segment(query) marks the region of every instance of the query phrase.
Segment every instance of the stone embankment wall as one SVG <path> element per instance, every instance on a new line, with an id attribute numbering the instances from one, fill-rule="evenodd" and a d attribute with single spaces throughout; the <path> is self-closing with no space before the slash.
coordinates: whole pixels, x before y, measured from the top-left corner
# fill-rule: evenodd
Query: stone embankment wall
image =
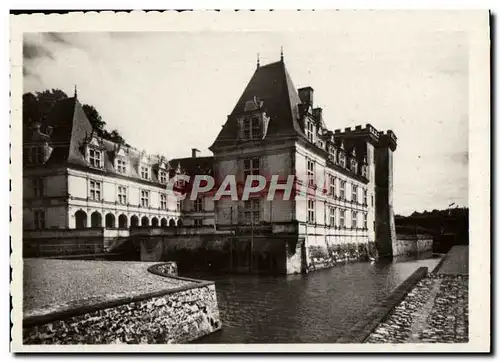
<path id="1" fill-rule="evenodd" d="M 422 278 L 426 277 L 429 268 L 424 267 L 420 267 L 409 277 L 394 290 L 390 295 L 354 326 L 343 336 L 336 341 L 336 343 L 363 343 L 370 335 L 387 317 L 396 306 L 400 303 Z"/>
<path id="2" fill-rule="evenodd" d="M 393 256 L 408 255 L 413 255 L 426 252 L 432 251 L 433 245 L 433 238 L 431 235 L 421 234 L 408 234 L 398 233 L 395 241 L 393 247 Z"/>
<path id="3" fill-rule="evenodd" d="M 83 309 L 32 317 L 23 321 L 23 344 L 102 344 L 119 343 L 138 344 L 145 343 L 150 344 L 183 343 L 194 340 L 220 329 L 221 325 L 214 283 L 181 278 L 194 282 L 179 288 L 147 295 L 119 300 L 103 305 L 90 305 Z M 155 274 L 173 271 L 171 264 L 164 267 L 160 266 L 155 269 Z"/>

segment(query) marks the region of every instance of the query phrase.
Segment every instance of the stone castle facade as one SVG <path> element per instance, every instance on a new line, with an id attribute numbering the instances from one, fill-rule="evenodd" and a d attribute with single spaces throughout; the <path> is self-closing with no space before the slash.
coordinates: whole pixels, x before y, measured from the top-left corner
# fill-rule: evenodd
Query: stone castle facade
<path id="1" fill-rule="evenodd" d="M 310 87 L 295 89 L 282 57 L 281 61 L 258 67 L 211 147 L 214 157 L 197 157 L 195 150 L 190 158 L 168 159 L 159 155 L 150 155 L 132 148 L 101 139 L 95 135 L 76 96 L 59 102 L 48 120 L 34 127 L 32 137 L 24 142 L 24 229 L 56 228 L 67 229 L 94 227 L 119 228 L 125 229 L 137 227 L 164 228 L 185 227 L 206 229 L 209 224 L 217 231 L 231 232 L 228 245 L 232 266 L 235 259 L 243 258 L 250 268 L 276 270 L 286 273 L 305 272 L 330 265 L 338 260 L 391 255 L 395 232 L 392 204 L 392 158 L 398 142 L 393 131 L 381 132 L 371 125 L 332 131 L 326 126 L 322 110 L 314 104 L 314 90 Z M 289 175 L 295 175 L 293 198 L 287 200 L 277 197 L 270 201 L 262 194 L 252 195 L 249 200 L 235 201 L 225 198 L 214 202 L 211 194 L 192 200 L 180 200 L 178 191 L 167 191 L 166 184 L 171 177 L 180 174 L 195 175 L 201 173 L 222 181 L 227 175 L 234 175 L 239 184 L 244 184 L 247 175 L 261 175 L 269 179 L 274 175 L 285 181 Z"/>

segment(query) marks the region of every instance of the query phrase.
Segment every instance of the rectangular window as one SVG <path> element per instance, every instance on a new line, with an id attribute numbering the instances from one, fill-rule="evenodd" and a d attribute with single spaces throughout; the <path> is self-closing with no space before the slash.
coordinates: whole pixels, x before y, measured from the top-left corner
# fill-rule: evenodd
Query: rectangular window
<path id="1" fill-rule="evenodd" d="M 45 227 L 45 214 L 44 210 L 35 210 L 33 214 L 34 225 L 35 229 L 44 229 Z"/>
<path id="2" fill-rule="evenodd" d="M 118 186 L 118 203 L 121 204 L 127 204 L 127 188 L 124 186 Z"/>
<path id="3" fill-rule="evenodd" d="M 248 140 L 253 139 L 258 139 L 262 137 L 261 125 L 260 124 L 260 118 L 257 116 L 256 116 L 249 118 L 245 118 L 243 121 L 243 138 Z"/>
<path id="4" fill-rule="evenodd" d="M 253 158 L 249 159 L 245 159 L 244 162 L 244 172 L 245 180 L 248 175 L 259 175 L 260 173 L 260 159 L 258 158 Z"/>
<path id="5" fill-rule="evenodd" d="M 198 212 L 203 211 L 203 199 L 201 198 L 197 198 L 194 202 L 194 210 Z"/>
<path id="6" fill-rule="evenodd" d="M 40 197 L 44 196 L 44 179 L 40 178 L 38 179 L 33 179 L 33 184 L 34 196 L 36 197 Z"/>
<path id="7" fill-rule="evenodd" d="M 367 226 L 368 220 L 367 213 L 364 213 L 363 216 L 363 225 L 365 230 L 367 230 Z"/>
<path id="8" fill-rule="evenodd" d="M 145 190 L 141 190 L 141 206 L 144 207 L 149 207 L 149 191 Z"/>
<path id="9" fill-rule="evenodd" d="M 260 121 L 259 117 L 252 117 L 251 120 L 251 138 L 254 139 L 258 139 L 262 137 L 261 127 L 260 125 Z"/>
<path id="10" fill-rule="evenodd" d="M 163 193 L 161 193 L 160 196 L 160 207 L 162 210 L 166 210 L 167 208 L 167 195 Z"/>
<path id="11" fill-rule="evenodd" d="M 307 202 L 307 206 L 308 216 L 307 221 L 310 223 L 314 223 L 315 221 L 315 201 L 310 199 Z"/>
<path id="12" fill-rule="evenodd" d="M 356 211 L 352 211 L 352 220 L 351 227 L 352 229 L 356 229 L 357 227 L 357 213 Z"/>
<path id="13" fill-rule="evenodd" d="M 342 152 L 340 152 L 339 155 L 339 163 L 341 167 L 345 168 L 346 166 L 345 154 Z"/>
<path id="14" fill-rule="evenodd" d="M 341 200 L 345 200 L 345 189 L 346 181 L 342 180 L 340 180 L 340 198 Z"/>
<path id="15" fill-rule="evenodd" d="M 149 179 L 149 167 L 145 166 L 141 166 L 141 178 L 145 179 Z"/>
<path id="16" fill-rule="evenodd" d="M 203 224 L 203 220 L 201 219 L 194 219 L 194 226 L 197 227 L 201 227 Z"/>
<path id="17" fill-rule="evenodd" d="M 313 143 L 314 141 L 314 126 L 313 122 L 309 121 L 307 121 L 306 126 L 306 135 L 308 140 Z"/>
<path id="18" fill-rule="evenodd" d="M 165 171 L 161 170 L 159 172 L 159 182 L 162 184 L 166 184 L 167 182 L 167 175 Z"/>
<path id="19" fill-rule="evenodd" d="M 329 193 L 332 197 L 336 197 L 336 178 L 334 176 L 330 175 L 329 176 Z"/>
<path id="20" fill-rule="evenodd" d="M 314 186 L 315 184 L 315 164 L 313 160 L 307 159 L 307 169 L 308 185 L 310 186 Z"/>
<path id="21" fill-rule="evenodd" d="M 44 162 L 44 148 L 40 146 L 36 146 L 32 147 L 28 147 L 24 150 L 27 156 L 25 159 L 29 160 L 30 163 L 35 164 L 39 164 Z"/>
<path id="22" fill-rule="evenodd" d="M 118 158 L 117 161 L 117 171 L 120 173 L 125 174 L 126 172 L 126 161 L 124 159 L 120 158 Z"/>
<path id="23" fill-rule="evenodd" d="M 344 209 L 340 209 L 339 222 L 339 226 L 342 228 L 346 227 L 345 226 L 345 211 Z"/>
<path id="24" fill-rule="evenodd" d="M 330 226 L 335 227 L 336 225 L 335 221 L 335 217 L 336 209 L 334 207 L 330 206 L 329 215 L 330 222 Z"/>
<path id="25" fill-rule="evenodd" d="M 258 199 L 250 199 L 245 201 L 244 208 L 245 223 L 248 224 L 255 224 L 260 222 L 260 200 Z"/>
<path id="26" fill-rule="evenodd" d="M 91 166 L 97 168 L 101 168 L 102 166 L 101 162 L 102 160 L 102 155 L 101 151 L 92 149 L 90 149 L 89 152 L 89 161 Z"/>
<path id="27" fill-rule="evenodd" d="M 357 198 L 357 186 L 353 184 L 352 187 L 352 197 L 351 201 L 354 203 L 357 203 L 358 199 Z"/>
<path id="28" fill-rule="evenodd" d="M 90 180 L 89 183 L 89 198 L 92 200 L 96 201 L 100 201 L 101 200 L 101 196 L 102 184 L 100 181 Z"/>
<path id="29" fill-rule="evenodd" d="M 177 212 L 180 212 L 181 208 L 181 201 L 177 201 L 176 208 Z"/>
<path id="30" fill-rule="evenodd" d="M 367 206 L 367 189 L 363 189 L 363 205 Z"/>

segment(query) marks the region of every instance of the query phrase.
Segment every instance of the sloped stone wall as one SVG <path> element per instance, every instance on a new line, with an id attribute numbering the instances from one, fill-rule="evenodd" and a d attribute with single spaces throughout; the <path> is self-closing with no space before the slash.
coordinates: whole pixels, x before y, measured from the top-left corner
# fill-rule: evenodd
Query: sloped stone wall
<path id="1" fill-rule="evenodd" d="M 221 328 L 221 324 L 214 283 L 205 282 L 195 286 L 191 285 L 162 295 L 152 296 L 144 299 L 136 300 L 110 307 L 100 308 L 90 312 L 80 314 L 76 311 L 73 316 L 61 317 L 44 322 L 43 319 L 24 321 L 23 336 L 23 344 L 109 344 L 113 343 L 144 344 L 186 343 L 213 332 Z"/>

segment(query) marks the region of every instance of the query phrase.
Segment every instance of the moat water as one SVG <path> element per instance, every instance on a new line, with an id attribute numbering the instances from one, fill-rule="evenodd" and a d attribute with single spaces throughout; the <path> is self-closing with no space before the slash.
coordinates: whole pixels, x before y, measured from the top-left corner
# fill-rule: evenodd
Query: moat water
<path id="1" fill-rule="evenodd" d="M 235 275 L 216 275 L 192 272 L 185 276 L 215 281 L 222 326 L 222 330 L 200 339 L 195 343 L 332 343 L 368 313 L 374 306 L 385 298 L 420 266 L 428 267 L 430 272 L 437 264 L 440 258 L 429 258 L 414 260 L 377 262 L 373 263 L 362 262 L 345 264 L 303 275 L 277 276 Z"/>

